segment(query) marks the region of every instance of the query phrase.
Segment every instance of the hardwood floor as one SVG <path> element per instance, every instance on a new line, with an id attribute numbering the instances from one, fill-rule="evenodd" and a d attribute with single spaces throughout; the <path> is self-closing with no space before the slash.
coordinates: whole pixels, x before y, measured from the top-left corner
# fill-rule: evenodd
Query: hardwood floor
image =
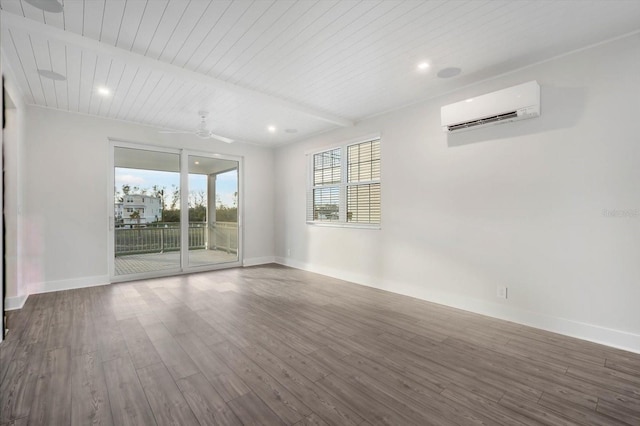
<path id="1" fill-rule="evenodd" d="M 272 265 L 235 269 L 30 296 L 23 310 L 11 312 L 12 330 L 0 347 L 0 425 L 283 425 L 640 425 L 640 359 L 639 355 L 285 267 Z"/>

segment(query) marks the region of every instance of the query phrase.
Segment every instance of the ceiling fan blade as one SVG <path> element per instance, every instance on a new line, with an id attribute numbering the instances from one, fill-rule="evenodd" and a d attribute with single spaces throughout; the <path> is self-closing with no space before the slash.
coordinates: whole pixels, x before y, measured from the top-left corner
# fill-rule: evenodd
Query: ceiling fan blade
<path id="1" fill-rule="evenodd" d="M 234 142 L 234 140 L 223 136 L 212 133 L 211 131 L 207 129 L 206 120 L 208 116 L 208 111 L 198 111 L 201 120 L 200 124 L 196 130 L 192 131 L 174 131 L 170 130 L 164 131 L 160 131 L 157 133 L 174 134 L 194 134 L 201 138 L 212 138 L 229 144 Z"/>
<path id="2" fill-rule="evenodd" d="M 229 144 L 234 142 L 234 140 L 223 136 L 217 135 L 213 133 L 210 132 L 210 137 L 218 140 Z"/>

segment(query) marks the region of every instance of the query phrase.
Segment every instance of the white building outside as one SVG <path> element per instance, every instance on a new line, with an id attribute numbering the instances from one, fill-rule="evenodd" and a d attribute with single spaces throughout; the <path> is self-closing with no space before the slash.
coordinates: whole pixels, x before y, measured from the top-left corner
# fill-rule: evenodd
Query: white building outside
<path id="1" fill-rule="evenodd" d="M 115 203 L 115 216 L 116 222 L 129 228 L 133 225 L 145 226 L 150 223 L 160 221 L 162 217 L 162 206 L 160 198 L 152 196 L 139 194 L 130 194 L 122 196 L 122 202 Z M 134 212 L 139 212 L 139 218 L 130 218 Z"/>

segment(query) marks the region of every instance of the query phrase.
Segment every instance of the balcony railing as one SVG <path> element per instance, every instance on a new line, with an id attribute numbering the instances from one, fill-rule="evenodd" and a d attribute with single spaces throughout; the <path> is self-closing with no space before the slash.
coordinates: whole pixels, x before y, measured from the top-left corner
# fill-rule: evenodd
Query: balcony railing
<path id="1" fill-rule="evenodd" d="M 126 228 L 115 228 L 115 256 L 149 253 L 159 253 L 180 250 L 180 227 L 173 223 L 150 227 L 144 227 L 130 229 Z M 222 250 L 228 253 L 237 253 L 238 247 L 238 230 L 237 223 L 227 222 L 217 222 L 210 226 L 203 223 L 189 223 L 188 233 L 189 250 L 200 249 Z"/>

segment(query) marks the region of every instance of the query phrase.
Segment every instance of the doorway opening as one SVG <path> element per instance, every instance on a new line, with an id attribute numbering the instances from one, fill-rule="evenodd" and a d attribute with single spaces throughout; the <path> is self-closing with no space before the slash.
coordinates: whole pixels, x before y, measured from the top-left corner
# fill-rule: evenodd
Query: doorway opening
<path id="1" fill-rule="evenodd" d="M 240 160 L 211 154 L 191 153 L 185 150 L 171 150 L 122 144 L 113 144 L 113 219 L 110 236 L 112 250 L 111 275 L 114 281 L 171 275 L 178 273 L 240 265 L 241 260 L 239 208 L 240 192 Z"/>

